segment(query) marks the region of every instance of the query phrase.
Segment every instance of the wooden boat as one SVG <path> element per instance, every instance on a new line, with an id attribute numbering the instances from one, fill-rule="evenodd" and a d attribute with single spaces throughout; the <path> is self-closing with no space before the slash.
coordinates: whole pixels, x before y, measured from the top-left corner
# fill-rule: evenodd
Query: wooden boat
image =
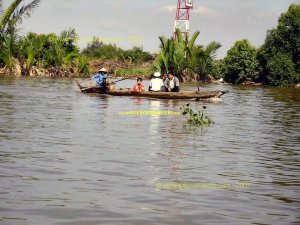
<path id="1" fill-rule="evenodd" d="M 102 88 L 100 87 L 86 87 L 82 86 L 78 81 L 76 82 L 81 92 L 86 93 L 96 93 L 109 95 L 114 96 L 124 96 L 145 97 L 149 98 L 170 99 L 181 99 L 198 100 L 203 99 L 218 98 L 228 92 L 229 91 L 219 91 L 221 90 L 213 91 L 192 91 L 170 92 L 151 92 L 147 91 L 143 92 L 134 92 L 129 88 L 122 89 L 116 90 L 109 90 L 105 93 L 104 93 Z"/>

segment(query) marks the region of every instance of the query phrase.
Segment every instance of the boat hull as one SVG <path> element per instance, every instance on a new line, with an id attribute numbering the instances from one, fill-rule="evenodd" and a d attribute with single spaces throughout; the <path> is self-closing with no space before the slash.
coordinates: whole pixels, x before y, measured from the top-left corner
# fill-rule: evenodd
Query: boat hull
<path id="1" fill-rule="evenodd" d="M 114 90 L 116 91 L 108 91 L 107 93 L 108 95 L 117 96 L 124 96 L 145 97 L 149 98 L 168 99 L 202 99 L 213 98 L 222 96 L 222 95 L 226 93 L 222 91 L 209 91 L 195 92 L 191 91 L 173 92 L 137 92 L 118 90 Z"/>
<path id="2" fill-rule="evenodd" d="M 105 93 L 104 93 L 102 88 L 100 87 L 82 87 L 78 81 L 77 84 L 82 93 L 97 93 L 105 95 L 118 96 L 124 96 L 141 97 L 148 98 L 169 99 L 183 99 L 196 100 L 203 99 L 218 98 L 228 92 L 229 91 L 219 91 L 221 90 L 213 91 L 192 91 L 170 92 L 148 92 L 150 91 L 142 92 L 134 92 L 129 89 L 115 90 L 110 90 Z"/>

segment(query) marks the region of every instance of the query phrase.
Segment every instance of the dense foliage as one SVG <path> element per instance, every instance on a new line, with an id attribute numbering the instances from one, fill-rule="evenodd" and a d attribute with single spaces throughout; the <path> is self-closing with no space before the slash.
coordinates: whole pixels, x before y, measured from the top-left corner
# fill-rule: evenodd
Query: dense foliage
<path id="1" fill-rule="evenodd" d="M 79 53 L 79 49 L 76 44 L 77 35 L 74 29 L 68 29 L 70 30 L 63 31 L 59 37 L 55 34 L 42 34 L 40 35 L 33 33 L 26 34 L 28 35 L 19 39 L 18 46 L 19 52 L 17 57 L 21 62 L 22 66 L 25 63 L 27 67 L 28 73 L 32 66 L 36 66 L 40 68 L 59 67 L 65 70 L 75 74 L 79 73 L 85 73 L 85 74 L 89 72 L 88 63 L 87 59 Z"/>
<path id="2" fill-rule="evenodd" d="M 168 39 L 163 36 L 159 37 L 161 43 L 160 48 L 160 52 L 156 58 L 154 64 L 155 69 L 163 73 L 167 73 L 171 67 L 172 68 L 176 76 L 183 78 L 187 74 L 191 76 L 195 75 L 199 80 L 212 73 L 213 65 L 213 61 L 215 57 L 216 51 L 222 46 L 218 43 L 214 42 L 211 43 L 206 47 L 201 46 L 194 43 L 201 32 L 195 32 L 190 38 L 184 38 L 181 32 L 177 29 L 176 31 L 177 35 L 177 39 Z"/>
<path id="3" fill-rule="evenodd" d="M 256 58 L 257 52 L 256 48 L 251 45 L 248 40 L 238 40 L 234 45 L 228 52 L 227 55 L 222 62 L 221 66 L 221 70 L 225 81 L 238 84 L 247 81 L 253 81 L 258 79 L 259 73 L 259 63 Z"/>
<path id="4" fill-rule="evenodd" d="M 153 60 L 153 56 L 148 52 L 144 51 L 141 47 L 133 47 L 132 49 L 124 50 L 112 44 L 105 44 L 97 39 L 99 38 L 94 38 L 92 42 L 88 43 L 87 47 L 83 50 L 83 54 L 91 58 L 103 60 L 111 60 L 128 61 L 131 63 L 137 63 L 146 62 L 152 60 Z"/>
<path id="5" fill-rule="evenodd" d="M 276 53 L 276 54 L 271 57 L 267 60 L 266 71 L 267 69 L 267 74 L 266 78 L 268 83 L 274 86 L 282 86 L 287 87 L 295 83 L 300 81 L 299 78 L 299 72 L 297 76 L 297 74 L 295 69 L 295 65 L 290 57 L 286 54 L 279 52 Z"/>
<path id="6" fill-rule="evenodd" d="M 159 53 L 155 58 L 140 47 L 124 50 L 112 44 L 105 44 L 96 38 L 80 53 L 76 41 L 78 37 L 74 29 L 63 31 L 60 35 L 54 34 L 40 34 L 30 33 L 21 37 L 18 32 L 18 26 L 39 4 L 41 0 L 12 0 L 10 5 L 5 10 L 0 0 L 0 69 L 4 67 L 6 72 L 8 69 L 11 74 L 34 75 L 41 69 L 54 70 L 58 77 L 61 70 L 66 76 L 89 74 L 89 60 L 94 59 L 105 61 L 109 60 L 127 63 L 114 71 L 121 76 L 133 73 L 137 75 L 150 74 L 152 69 L 163 73 L 168 73 L 171 67 L 175 75 L 185 81 L 194 80 L 204 80 L 211 77 L 217 78 L 224 77 L 225 81 L 237 84 L 252 81 L 277 86 L 290 86 L 296 83 L 300 83 L 300 4 L 292 4 L 287 11 L 280 16 L 277 27 L 269 31 L 263 45 L 258 49 L 252 46 L 248 40 L 238 40 L 228 52 L 227 56 L 220 62 L 215 62 L 216 51 L 222 46 L 218 43 L 212 42 L 206 46 L 195 45 L 200 32 L 195 32 L 191 37 L 185 38 L 180 31 L 176 29 L 177 39 L 159 37 L 161 44 Z M 146 65 L 154 59 L 153 68 Z"/>
<path id="7" fill-rule="evenodd" d="M 233 47 L 228 52 L 221 65 L 221 72 L 225 80 L 232 83 L 241 83 L 245 81 L 260 81 L 266 84 L 277 86 L 291 86 L 296 83 L 300 83 L 300 5 L 292 4 L 289 8 L 288 12 L 282 14 L 279 19 L 277 28 L 268 31 L 265 43 L 257 50 L 246 40 L 237 41 Z"/>
<path id="8" fill-rule="evenodd" d="M 1 48 L 0 55 L 0 66 L 6 65 L 9 70 L 12 70 L 14 63 L 14 56 L 19 51 L 15 48 L 15 44 L 18 40 L 17 29 L 17 25 L 22 22 L 22 18 L 30 16 L 31 11 L 38 6 L 40 0 L 34 0 L 29 3 L 22 6 L 20 5 L 25 1 L 19 0 L 15 0 L 5 9 L 3 8 L 2 1 L 0 1 L 0 50 Z"/>
<path id="9" fill-rule="evenodd" d="M 148 77 L 152 74 L 153 74 L 152 66 L 141 67 L 134 65 L 136 66 L 131 66 L 124 68 L 117 68 L 113 71 L 116 76 L 129 77 L 134 75 L 140 77 Z"/>
<path id="10" fill-rule="evenodd" d="M 261 80 L 266 83 L 277 86 L 289 86 L 295 83 L 300 83 L 300 5 L 292 4 L 289 8 L 287 12 L 282 14 L 279 19 L 277 28 L 269 31 L 268 32 L 264 45 L 260 49 L 258 53 L 258 58 L 260 62 L 263 69 L 261 76 Z"/>
<path id="11" fill-rule="evenodd" d="M 62 32 L 58 37 L 56 34 L 39 35 L 34 33 L 30 33 L 25 36 L 19 36 L 17 26 L 25 16 L 29 16 L 32 10 L 37 7 L 40 1 L 38 0 L 31 1 L 31 2 L 20 7 L 21 3 L 26 2 L 21 0 L 14 0 L 5 11 L 0 3 L 0 66 L 5 66 L 9 71 L 11 73 L 26 75 L 30 75 L 34 72 L 33 68 L 35 68 L 35 73 L 39 69 L 48 69 L 50 68 L 57 73 L 64 71 L 65 75 L 69 76 L 70 74 L 74 75 L 85 74 L 89 74 L 89 64 L 85 56 L 80 55 L 76 42 L 77 35 L 74 29 L 70 29 Z"/>

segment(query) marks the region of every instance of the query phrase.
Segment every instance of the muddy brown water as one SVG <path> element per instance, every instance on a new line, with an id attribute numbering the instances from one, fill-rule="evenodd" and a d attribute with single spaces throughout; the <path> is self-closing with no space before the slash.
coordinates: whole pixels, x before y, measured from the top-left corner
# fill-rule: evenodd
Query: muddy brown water
<path id="1" fill-rule="evenodd" d="M 182 115 L 120 115 L 119 112 L 132 111 L 175 111 L 188 102 L 176 101 L 91 95 L 79 93 L 73 79 L 19 78 L 10 78 L 0 77 L 0 225 L 52 225 L 143 224 L 245 224 L 300 224 L 300 90 L 291 88 L 271 88 L 228 86 L 203 86 L 205 90 L 221 89 L 231 91 L 223 97 L 224 102 L 219 104 L 203 103 L 190 105 L 195 109 L 203 105 L 208 107 L 207 112 L 215 122 L 212 126 L 201 129 L 187 126 Z M 117 85 L 126 87 L 131 86 L 135 81 L 124 81 Z M 195 87 L 184 86 L 185 90 Z"/>

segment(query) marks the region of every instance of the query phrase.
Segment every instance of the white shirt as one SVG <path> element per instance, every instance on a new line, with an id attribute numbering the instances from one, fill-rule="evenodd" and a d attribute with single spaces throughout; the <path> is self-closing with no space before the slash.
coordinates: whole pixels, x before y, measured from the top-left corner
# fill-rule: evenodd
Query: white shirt
<path id="1" fill-rule="evenodd" d="M 150 84 L 149 84 L 151 92 L 152 91 L 161 91 L 161 89 L 164 85 L 163 80 L 160 78 L 153 78 L 150 80 Z"/>
<path id="2" fill-rule="evenodd" d="M 173 79 L 169 81 L 169 86 L 172 90 L 175 86 L 175 82 L 174 77 Z"/>

